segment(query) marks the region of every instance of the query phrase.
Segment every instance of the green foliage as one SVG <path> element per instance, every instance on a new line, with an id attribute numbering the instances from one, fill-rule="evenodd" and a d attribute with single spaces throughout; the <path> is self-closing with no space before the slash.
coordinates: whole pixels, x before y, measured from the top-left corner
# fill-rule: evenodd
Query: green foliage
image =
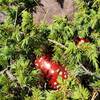
<path id="1" fill-rule="evenodd" d="M 76 87 L 74 92 L 73 95 L 73 99 L 76 100 L 88 100 L 89 96 L 89 93 L 87 89 L 81 86 L 77 87 Z"/>
<path id="2" fill-rule="evenodd" d="M 30 15 L 31 14 L 26 11 L 22 11 L 22 24 L 21 28 L 22 26 L 22 31 L 25 32 L 30 31 L 32 28 L 32 23 L 33 25 L 32 20 L 32 16 Z"/>
<path id="3" fill-rule="evenodd" d="M 50 32 L 51 30 L 49 37 L 50 38 L 55 39 L 59 42 L 64 43 L 66 43 L 67 40 L 73 37 L 74 34 L 71 28 L 71 26 L 67 20 L 68 19 L 64 18 L 55 17 L 54 22 L 53 24 L 49 26 L 50 28 Z"/>
<path id="4" fill-rule="evenodd" d="M 26 78 L 25 75 L 26 77 L 25 72 L 25 71 L 27 67 L 29 62 L 24 60 L 24 58 L 19 58 L 12 66 L 12 68 L 15 73 L 16 78 L 17 78 L 19 84 L 24 85 L 25 85 L 26 81 L 27 76 Z"/>
<path id="5" fill-rule="evenodd" d="M 36 26 L 33 20 L 32 12 L 32 7 L 35 9 L 39 2 L 39 0 L 0 0 L 0 10 L 6 14 L 6 18 L 3 23 L 0 24 L 0 100 L 88 100 L 92 97 L 91 92 L 87 87 L 91 87 L 94 91 L 100 89 L 100 50 L 97 48 L 100 48 L 100 27 L 99 29 L 100 23 L 100 0 L 76 0 L 75 3 L 77 10 L 74 15 L 73 21 L 69 21 L 66 17 L 63 18 L 59 17 L 55 17 L 53 23 L 49 25 L 42 23 Z M 60 88 L 58 91 L 45 88 L 45 81 L 41 75 L 41 72 L 35 69 L 34 63 L 35 57 L 31 54 L 35 53 L 36 57 L 43 55 L 44 52 L 51 50 L 52 47 L 52 53 L 53 51 L 52 58 L 59 62 L 68 69 L 68 75 L 69 73 L 68 79 L 63 81 L 59 76 L 58 80 L 60 84 Z M 76 36 L 83 37 L 89 39 L 89 43 L 76 44 L 74 40 Z M 91 79 L 86 78 L 84 79 L 84 74 L 88 74 Z M 48 50 L 48 47 L 51 47 L 50 50 Z M 83 78 L 77 79 L 81 76 Z M 6 74 L 8 70 L 9 74 Z M 12 77 L 15 77 L 14 81 Z"/>
<path id="6" fill-rule="evenodd" d="M 0 90 L 0 98 L 1 100 L 5 100 L 5 99 L 9 98 L 8 90 L 9 88 L 10 83 L 11 83 L 8 78 L 4 75 L 0 75 L 0 84 L 2 87 Z M 7 95 L 8 95 L 8 96 L 7 97 Z"/>
<path id="7" fill-rule="evenodd" d="M 95 82 L 91 84 L 94 88 L 99 88 L 100 86 L 100 80 L 96 81 Z"/>
<path id="8" fill-rule="evenodd" d="M 0 3 L 10 3 L 14 2 L 14 0 L 0 0 Z"/>

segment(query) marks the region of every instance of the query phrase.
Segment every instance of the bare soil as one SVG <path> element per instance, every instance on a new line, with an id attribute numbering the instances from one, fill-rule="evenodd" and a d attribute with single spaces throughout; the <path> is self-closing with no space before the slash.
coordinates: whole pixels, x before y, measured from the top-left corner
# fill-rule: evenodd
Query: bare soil
<path id="1" fill-rule="evenodd" d="M 41 0 L 40 3 L 41 1 L 41 5 L 37 6 L 36 12 L 33 12 L 34 20 L 35 23 L 39 23 L 43 21 L 44 22 L 48 23 L 52 23 L 54 15 L 55 16 L 59 16 L 64 17 L 62 16 L 67 16 L 69 20 L 73 18 L 74 9 L 74 5 L 73 0 Z"/>

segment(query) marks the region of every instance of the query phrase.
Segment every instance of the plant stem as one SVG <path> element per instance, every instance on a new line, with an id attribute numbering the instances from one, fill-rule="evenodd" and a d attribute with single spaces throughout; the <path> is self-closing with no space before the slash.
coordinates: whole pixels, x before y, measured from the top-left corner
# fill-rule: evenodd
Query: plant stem
<path id="1" fill-rule="evenodd" d="M 11 81 L 15 81 L 16 80 L 15 75 L 14 77 L 10 70 L 7 70 L 6 73 L 9 78 Z"/>
<path id="2" fill-rule="evenodd" d="M 10 70 L 7 69 L 9 68 L 6 68 L 0 72 L 0 75 L 4 74 L 5 72 L 6 74 L 11 81 L 13 81 L 17 80 L 15 76 L 12 74 Z"/>
<path id="3" fill-rule="evenodd" d="M 93 76 L 100 80 L 100 76 L 99 76 L 94 73 L 93 73 L 85 68 L 79 61 L 79 66 L 84 70 L 86 74 Z"/>
<path id="4" fill-rule="evenodd" d="M 67 49 L 67 47 L 62 44 L 57 42 L 57 41 L 50 39 L 48 39 L 48 41 L 53 43 L 65 49 Z"/>

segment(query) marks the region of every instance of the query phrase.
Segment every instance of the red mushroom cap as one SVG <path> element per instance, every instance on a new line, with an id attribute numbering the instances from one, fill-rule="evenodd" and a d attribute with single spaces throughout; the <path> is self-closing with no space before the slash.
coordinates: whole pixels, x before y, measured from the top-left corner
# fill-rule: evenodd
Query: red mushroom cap
<path id="1" fill-rule="evenodd" d="M 65 68 L 61 66 L 61 65 L 50 59 L 51 58 L 47 55 L 46 55 L 44 56 L 43 56 L 39 58 L 38 57 L 35 61 L 36 68 L 40 70 L 42 72 L 44 79 L 45 77 L 48 81 L 49 79 L 48 84 L 49 84 L 51 88 L 56 89 L 58 89 L 59 86 L 57 85 L 59 84 L 57 80 L 58 76 L 61 76 L 63 80 L 64 79 L 67 79 L 68 75 L 68 73 L 65 69 Z"/>

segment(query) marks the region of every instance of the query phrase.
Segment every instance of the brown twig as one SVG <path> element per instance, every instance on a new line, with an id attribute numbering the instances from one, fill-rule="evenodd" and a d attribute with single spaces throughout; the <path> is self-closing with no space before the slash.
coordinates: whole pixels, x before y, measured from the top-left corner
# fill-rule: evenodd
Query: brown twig
<path id="1" fill-rule="evenodd" d="M 5 70 L 0 71 L 0 75 L 1 75 L 6 72 L 8 68 L 3 69 Z"/>
<path id="2" fill-rule="evenodd" d="M 11 70 L 8 70 L 8 67 L 6 68 L 0 72 L 0 75 L 4 74 L 5 72 L 6 74 L 11 81 L 13 81 L 17 80 L 15 76 L 12 74 Z"/>
<path id="3" fill-rule="evenodd" d="M 84 70 L 86 74 L 93 76 L 100 80 L 100 76 L 99 76 L 94 73 L 93 73 L 85 68 L 79 61 L 79 66 Z"/>
<path id="4" fill-rule="evenodd" d="M 15 76 L 12 74 L 10 70 L 7 70 L 6 73 L 8 77 L 11 81 L 13 81 L 17 80 Z"/>
<path id="5" fill-rule="evenodd" d="M 98 97 L 98 92 L 96 90 L 93 94 L 92 99 L 90 100 L 96 100 L 97 95 Z"/>
<path id="6" fill-rule="evenodd" d="M 53 43 L 65 49 L 67 49 L 67 47 L 62 44 L 57 42 L 57 41 L 50 39 L 48 39 L 48 41 Z"/>
<path id="7" fill-rule="evenodd" d="M 87 74 L 93 76 L 95 74 L 85 68 L 79 61 L 79 65 L 86 73 Z"/>

